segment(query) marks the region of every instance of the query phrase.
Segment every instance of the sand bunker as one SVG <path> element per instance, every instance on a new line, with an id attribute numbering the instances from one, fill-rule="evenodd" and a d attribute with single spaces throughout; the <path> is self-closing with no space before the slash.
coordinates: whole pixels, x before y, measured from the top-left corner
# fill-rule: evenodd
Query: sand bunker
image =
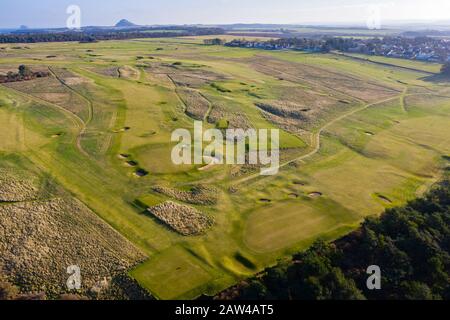
<path id="1" fill-rule="evenodd" d="M 143 169 L 138 169 L 134 174 L 138 177 L 144 177 L 148 175 L 149 173 L 149 172 Z"/>
<path id="2" fill-rule="evenodd" d="M 392 203 L 392 199 L 391 201 L 388 197 L 381 195 L 377 195 L 378 198 L 387 203 L 390 204 Z"/>
<path id="3" fill-rule="evenodd" d="M 122 127 L 124 128 L 114 130 L 113 132 L 116 133 L 125 132 L 130 130 L 132 128 L 128 127 Z"/>
<path id="4" fill-rule="evenodd" d="M 139 71 L 134 68 L 130 66 L 123 66 L 118 69 L 118 74 L 120 78 L 123 78 L 131 80 L 138 80 L 139 76 Z"/>
<path id="5" fill-rule="evenodd" d="M 119 153 L 118 158 L 124 160 L 122 159 L 127 159 L 131 156 L 128 154 L 120 154 Z"/>
<path id="6" fill-rule="evenodd" d="M 130 167 L 134 167 L 138 165 L 139 164 L 135 161 L 130 160 L 130 161 L 125 162 L 125 165 Z"/>
<path id="7" fill-rule="evenodd" d="M 317 198 L 322 196 L 323 194 L 320 192 L 313 192 L 308 195 L 310 198 Z"/>

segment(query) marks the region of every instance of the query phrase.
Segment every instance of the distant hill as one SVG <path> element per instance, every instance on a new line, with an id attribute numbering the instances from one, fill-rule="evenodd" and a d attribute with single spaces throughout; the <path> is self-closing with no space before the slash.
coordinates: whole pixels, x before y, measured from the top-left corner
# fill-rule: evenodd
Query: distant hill
<path id="1" fill-rule="evenodd" d="M 133 27 L 137 26 L 137 25 L 125 19 L 123 19 L 119 21 L 115 26 L 116 27 Z"/>

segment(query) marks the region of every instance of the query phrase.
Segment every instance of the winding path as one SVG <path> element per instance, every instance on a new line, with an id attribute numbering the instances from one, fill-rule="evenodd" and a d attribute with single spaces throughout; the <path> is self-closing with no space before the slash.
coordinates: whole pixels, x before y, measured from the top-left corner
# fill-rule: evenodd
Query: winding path
<path id="1" fill-rule="evenodd" d="M 324 131 L 331 126 L 337 122 L 357 113 L 367 109 L 373 106 L 394 100 L 405 97 L 407 92 L 403 92 L 402 94 L 392 97 L 375 102 L 367 104 L 362 107 L 355 109 L 336 118 L 327 123 L 323 126 L 313 135 L 312 139 L 314 147 L 310 152 L 299 157 L 290 160 L 283 163 L 279 165 L 278 169 L 285 167 L 293 163 L 304 160 L 311 157 L 319 152 L 321 147 L 321 136 Z M 234 182 L 233 185 L 237 185 L 262 176 L 258 173 L 254 174 L 250 175 L 243 178 Z"/>
<path id="2" fill-rule="evenodd" d="M 89 155 L 83 148 L 81 144 L 81 140 L 87 129 L 88 124 L 92 121 L 93 117 L 93 104 L 91 100 L 85 96 L 74 89 L 70 86 L 54 72 L 51 67 L 47 67 L 52 75 L 65 87 L 72 92 L 78 96 L 83 100 L 87 102 L 88 106 L 88 119 L 84 122 L 80 117 L 76 116 L 82 121 L 83 125 L 77 137 L 76 142 L 77 147 L 80 152 L 84 155 L 88 157 L 89 157 Z"/>
<path id="3" fill-rule="evenodd" d="M 37 102 L 51 107 L 56 109 L 60 111 L 67 116 L 72 120 L 75 126 L 79 128 L 79 132 L 77 136 L 77 140 L 82 133 L 83 129 L 85 125 L 84 121 L 77 115 L 60 106 L 56 104 L 35 96 L 21 91 L 14 88 L 3 86 L 6 88 L 13 91 L 17 94 L 21 96 L 26 98 L 31 101 L 37 101 Z M 79 149 L 83 154 L 87 155 L 83 149 L 79 145 Z"/>

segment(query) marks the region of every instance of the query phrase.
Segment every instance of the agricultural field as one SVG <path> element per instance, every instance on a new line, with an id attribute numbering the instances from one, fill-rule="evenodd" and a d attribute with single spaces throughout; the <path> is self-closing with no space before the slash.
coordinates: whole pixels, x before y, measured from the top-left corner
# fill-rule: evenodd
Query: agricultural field
<path id="1" fill-rule="evenodd" d="M 309 54 L 291 51 L 269 51 L 203 45 L 204 36 L 86 43 L 53 43 L 27 44 L 26 48 L 10 45 L 0 52 L 0 72 L 15 70 L 21 65 L 50 72 L 48 77 L 0 85 L 0 267 L 13 281 L 22 282 L 23 291 L 43 290 L 54 296 L 64 291 L 67 264 L 81 264 L 88 280 L 83 290 L 90 292 L 105 278 L 125 273 L 156 299 L 192 299 L 205 295 L 213 295 L 274 264 L 282 258 L 309 247 L 317 239 L 334 240 L 355 229 L 365 217 L 381 214 L 384 209 L 403 204 L 427 191 L 450 164 L 450 85 L 432 80 L 438 66 L 394 59 L 373 61 L 332 54 Z M 280 129 L 280 172 L 273 176 L 261 176 L 258 166 L 206 164 L 176 166 L 171 160 L 171 134 L 176 128 L 193 129 L 194 120 L 203 121 L 204 128 Z M 84 248 L 79 262 L 65 248 L 78 246 Z M 22 248 L 9 237 L 14 233 L 29 247 Z M 35 247 L 37 259 L 30 259 L 25 248 Z M 43 275 L 27 272 L 42 266 Z M 49 256 L 57 260 L 49 264 Z M 71 229 L 68 222 L 79 227 Z"/>

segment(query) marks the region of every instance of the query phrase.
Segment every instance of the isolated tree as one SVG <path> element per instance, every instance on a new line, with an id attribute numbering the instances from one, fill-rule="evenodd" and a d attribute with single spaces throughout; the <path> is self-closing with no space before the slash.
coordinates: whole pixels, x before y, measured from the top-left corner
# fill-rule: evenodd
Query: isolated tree
<path id="1" fill-rule="evenodd" d="M 27 77 L 33 74 L 32 73 L 32 72 L 30 68 L 24 65 L 20 65 L 18 69 L 19 71 L 19 75 L 22 77 Z"/>

